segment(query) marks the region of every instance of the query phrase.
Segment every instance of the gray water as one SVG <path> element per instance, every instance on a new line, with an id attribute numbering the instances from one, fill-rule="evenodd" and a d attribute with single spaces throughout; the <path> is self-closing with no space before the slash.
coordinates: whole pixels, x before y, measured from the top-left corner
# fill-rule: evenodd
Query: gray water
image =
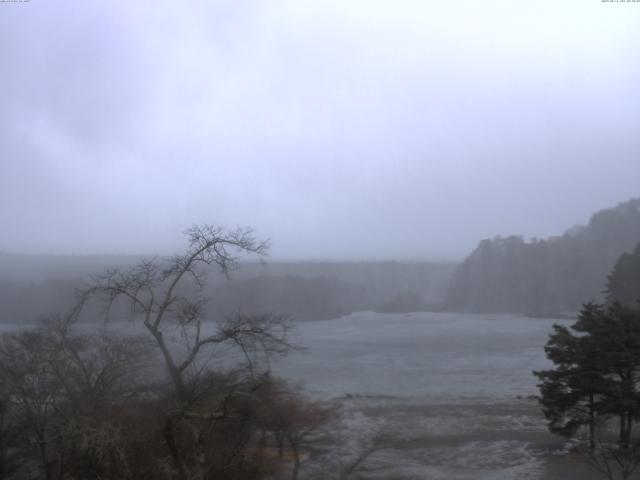
<path id="1" fill-rule="evenodd" d="M 390 395 L 408 397 L 418 397 L 431 401 L 457 401 L 482 398 L 492 401 L 536 394 L 536 380 L 531 370 L 548 368 L 550 364 L 545 358 L 543 348 L 553 323 L 572 323 L 565 320 L 535 319 L 510 315 L 486 315 L 443 313 L 419 313 L 398 315 L 360 312 L 340 319 L 297 324 L 297 341 L 306 347 L 305 351 L 296 353 L 274 364 L 275 371 L 291 379 L 302 382 L 310 393 L 328 396 L 353 395 Z"/>
<path id="2" fill-rule="evenodd" d="M 535 396 L 538 392 L 532 371 L 547 368 L 552 364 L 544 356 L 544 346 L 554 323 L 571 324 L 568 320 L 534 319 L 520 316 L 441 313 L 420 313 L 397 315 L 360 312 L 340 319 L 297 324 L 297 338 L 307 348 L 273 363 L 275 372 L 303 385 L 309 394 L 341 403 L 352 434 L 364 436 L 375 428 L 390 432 L 387 447 L 370 457 L 365 478 L 438 480 L 527 479 L 561 480 L 598 478 L 582 459 L 566 454 L 566 441 L 549 434 Z"/>

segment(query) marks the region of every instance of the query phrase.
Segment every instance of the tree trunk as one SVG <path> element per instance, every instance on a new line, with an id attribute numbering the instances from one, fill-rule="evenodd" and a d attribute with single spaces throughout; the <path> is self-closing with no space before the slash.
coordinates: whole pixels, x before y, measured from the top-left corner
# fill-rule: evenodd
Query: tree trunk
<path id="1" fill-rule="evenodd" d="M 627 412 L 622 412 L 619 416 L 620 429 L 619 436 L 619 444 L 622 449 L 627 449 L 629 445 L 628 436 L 628 432 L 627 425 L 628 427 L 627 416 Z"/>
<path id="2" fill-rule="evenodd" d="M 298 445 L 291 441 L 291 445 L 294 459 L 294 464 L 292 474 L 292 480 L 296 480 L 298 479 L 300 463 L 300 459 L 298 450 L 297 446 Z"/>
<path id="3" fill-rule="evenodd" d="M 45 438 L 43 433 L 39 432 L 38 431 L 39 452 L 43 470 L 44 478 L 46 480 L 52 480 L 53 476 L 52 467 L 51 463 L 48 458 L 48 454 L 47 449 Z"/>
<path id="4" fill-rule="evenodd" d="M 276 432 L 274 435 L 277 443 L 278 449 L 278 454 L 280 459 L 282 459 L 284 454 L 284 440 L 283 436 L 280 432 Z"/>
<path id="5" fill-rule="evenodd" d="M 167 345 L 162 332 L 158 329 L 151 325 L 145 324 L 146 328 L 153 335 L 162 354 L 170 377 L 174 385 L 176 396 L 182 408 L 186 400 L 186 388 L 182 374 L 174 360 L 171 352 Z"/>
<path id="6" fill-rule="evenodd" d="M 595 411 L 594 398 L 592 393 L 589 396 L 589 447 L 592 452 L 595 448 Z"/>
<path id="7" fill-rule="evenodd" d="M 174 423 L 172 417 L 166 417 L 165 424 L 163 430 L 163 435 L 171 456 L 178 470 L 180 480 L 188 480 L 187 472 L 177 447 L 174 436 Z"/>
<path id="8" fill-rule="evenodd" d="M 0 400 L 0 479 L 4 479 L 5 475 L 6 466 L 5 468 L 6 458 L 4 442 L 4 423 L 2 414 L 3 410 L 3 404 Z"/>

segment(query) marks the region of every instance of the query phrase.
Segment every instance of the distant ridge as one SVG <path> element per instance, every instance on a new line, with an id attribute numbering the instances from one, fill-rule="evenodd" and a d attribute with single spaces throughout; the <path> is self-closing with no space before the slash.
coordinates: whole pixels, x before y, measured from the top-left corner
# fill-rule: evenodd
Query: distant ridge
<path id="1" fill-rule="evenodd" d="M 221 318 L 236 311 L 251 312 L 271 311 L 288 314 L 299 320 L 312 320 L 336 318 L 358 310 L 374 310 L 380 307 L 402 309 L 418 306 L 423 309 L 428 305 L 442 305 L 455 264 L 443 262 L 365 262 L 278 261 L 264 263 L 244 261 L 228 280 L 218 273 L 211 272 L 205 296 L 212 298 L 207 310 L 212 318 Z M 83 281 L 114 266 L 125 267 L 132 265 L 143 257 L 134 255 L 93 255 L 83 256 L 21 255 L 0 253 L 0 323 L 31 323 L 50 314 L 65 312 L 73 304 L 75 288 L 81 286 Z M 406 304 L 407 292 L 413 292 L 418 299 Z M 94 309 L 84 316 L 97 319 L 100 312 Z M 112 311 L 115 319 L 122 314 L 117 309 Z"/>
<path id="2" fill-rule="evenodd" d="M 544 314 L 549 312 L 566 313 L 577 311 L 583 302 L 591 300 L 602 300 L 607 276 L 621 254 L 632 251 L 640 241 L 640 198 L 635 198 L 608 209 L 593 214 L 587 225 L 569 228 L 564 234 L 544 240 L 524 241 L 522 236 L 498 237 L 481 241 L 477 247 L 456 269 L 448 289 L 446 304 L 447 310 L 477 312 Z"/>

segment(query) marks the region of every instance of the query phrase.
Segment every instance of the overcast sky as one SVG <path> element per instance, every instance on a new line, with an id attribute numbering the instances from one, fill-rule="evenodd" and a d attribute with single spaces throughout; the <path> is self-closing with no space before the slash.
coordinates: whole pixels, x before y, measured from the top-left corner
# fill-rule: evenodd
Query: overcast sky
<path id="1" fill-rule="evenodd" d="M 640 3 L 603 3 L 599 0 L 465 1 L 390 0 L 190 1 L 69 1 L 31 0 L 27 3 L 0 3 L 0 251 L 48 253 L 169 253 L 183 248 L 182 231 L 193 223 L 255 226 L 259 237 L 271 237 L 273 258 L 356 259 L 460 259 L 483 238 L 509 234 L 545 237 L 587 220 L 592 212 L 640 195 Z"/>

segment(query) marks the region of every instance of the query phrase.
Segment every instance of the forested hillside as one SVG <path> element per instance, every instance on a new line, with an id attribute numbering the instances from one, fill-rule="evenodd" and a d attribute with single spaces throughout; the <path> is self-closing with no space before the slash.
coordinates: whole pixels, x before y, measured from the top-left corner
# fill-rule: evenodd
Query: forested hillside
<path id="1" fill-rule="evenodd" d="M 288 314 L 299 320 L 310 320 L 336 318 L 359 310 L 405 311 L 420 306 L 422 310 L 443 304 L 449 282 L 456 264 L 431 262 L 404 263 L 396 262 L 291 262 L 274 261 L 269 263 L 251 262 L 242 263 L 228 278 L 215 271 L 209 272 L 208 291 L 211 301 L 206 307 L 211 318 L 218 318 L 240 311 L 245 313 L 266 311 Z M 0 254 L 0 323 L 30 323 L 54 313 L 64 313 L 74 301 L 73 292 L 88 278 L 110 267 L 126 268 L 140 260 L 142 256 L 37 256 Z M 126 315 L 126 310 L 115 307 L 110 311 L 113 319 Z M 99 308 L 89 307 L 94 317 L 100 314 Z"/>
<path id="2" fill-rule="evenodd" d="M 482 241 L 457 269 L 450 284 L 447 296 L 447 307 L 452 310 L 482 312 L 505 312 L 537 314 L 575 312 L 587 300 L 601 301 L 604 297 L 603 287 L 606 283 L 608 274 L 623 253 L 632 251 L 640 241 L 640 199 L 632 199 L 613 208 L 598 212 L 592 216 L 587 226 L 572 228 L 560 236 L 542 240 L 525 241 L 522 237 L 514 236 Z"/>

